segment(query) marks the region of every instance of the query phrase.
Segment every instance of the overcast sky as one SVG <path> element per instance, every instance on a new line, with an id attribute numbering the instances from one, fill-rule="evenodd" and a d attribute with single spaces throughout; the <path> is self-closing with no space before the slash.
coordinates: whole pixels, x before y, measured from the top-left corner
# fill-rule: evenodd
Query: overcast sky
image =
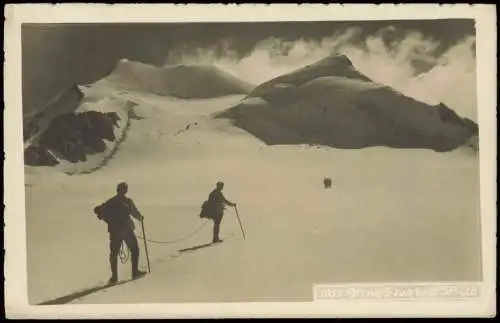
<path id="1" fill-rule="evenodd" d="M 433 56 L 438 57 L 466 36 L 475 34 L 473 20 L 428 20 L 424 21 L 337 22 L 288 22 L 266 23 L 200 23 L 178 24 L 73 24 L 40 25 L 26 24 L 22 27 L 23 82 L 23 108 L 26 112 L 44 103 L 68 86 L 93 82 L 110 73 L 119 59 L 124 58 L 157 65 L 176 62 L 171 60 L 181 53 L 201 48 L 209 48 L 218 55 L 224 56 L 229 49 L 234 58 L 243 58 L 249 55 L 257 48 L 262 48 L 261 44 L 270 38 L 291 42 L 298 40 L 317 41 L 340 34 L 348 30 L 355 30 L 349 37 L 349 44 L 362 48 L 367 47 L 367 37 L 377 37 L 388 49 L 407 37 L 409 32 L 415 32 L 435 41 L 437 45 L 432 48 Z M 425 65 L 425 60 L 416 59 L 411 61 L 415 68 L 415 73 L 421 73 L 433 66 Z"/>

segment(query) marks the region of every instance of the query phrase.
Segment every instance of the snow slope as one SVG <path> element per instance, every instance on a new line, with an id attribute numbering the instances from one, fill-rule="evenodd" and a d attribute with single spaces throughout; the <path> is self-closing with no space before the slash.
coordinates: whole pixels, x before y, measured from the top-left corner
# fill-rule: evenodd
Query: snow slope
<path id="1" fill-rule="evenodd" d="M 195 236 L 177 243 L 165 245 L 148 244 L 153 272 L 141 280 L 90 294 L 71 302 L 82 303 L 272 301 L 311 300 L 313 283 L 412 281 L 475 280 L 481 278 L 478 176 L 477 156 L 461 149 L 446 153 L 437 153 L 427 150 L 400 150 L 376 147 L 359 150 L 342 150 L 301 146 L 269 146 L 223 119 L 212 119 L 212 114 L 230 107 L 242 97 L 226 97 L 210 100 L 183 100 L 129 92 L 120 95 L 139 104 L 133 108 L 138 117 L 131 119 L 127 136 L 106 167 L 87 175 L 69 176 L 46 169 L 26 167 L 29 203 L 27 215 L 29 299 L 31 303 L 39 303 L 94 286 L 109 279 L 107 228 L 92 214 L 92 208 L 114 193 L 116 183 L 124 180 L 129 183 L 131 196 L 144 214 L 148 238 L 156 240 L 173 240 L 184 237 L 204 223 L 198 216 L 200 205 L 218 180 L 225 180 L 225 197 L 236 202 L 248 237 L 244 241 L 233 210 L 228 210 L 222 226 L 221 237 L 227 241 L 218 246 L 179 255 L 178 250 L 206 243 L 211 240 L 211 224 L 206 225 Z M 120 265 L 121 280 L 130 276 L 130 264 Z M 324 190 L 322 181 L 327 175 L 333 179 L 332 189 Z M 145 268 L 144 249 L 141 242 L 141 266 Z"/>
<path id="2" fill-rule="evenodd" d="M 447 110 L 419 103 L 366 79 L 341 58 L 324 61 L 256 88 L 253 94 L 235 93 L 213 97 L 185 98 L 155 93 L 149 86 L 119 86 L 120 80 L 105 80 L 80 88 L 85 97 L 71 118 L 89 112 L 117 114 L 113 137 L 100 152 L 85 155 L 88 160 L 70 163 L 61 161 L 54 167 L 26 167 L 28 286 L 30 303 L 37 304 L 68 295 L 65 302 L 86 303 L 284 301 L 310 300 L 314 283 L 481 280 L 478 157 L 472 150 L 461 147 L 441 154 L 429 149 L 390 149 L 386 140 L 408 132 L 420 134 L 411 138 L 416 148 L 422 148 L 422 139 L 438 132 L 454 140 L 464 134 L 470 125 L 454 124 L 457 118 Z M 105 225 L 91 212 L 95 206 L 113 195 L 117 182 L 129 183 L 130 194 L 144 215 L 148 238 L 161 241 L 181 240 L 164 245 L 148 243 L 152 273 L 140 280 L 78 297 L 70 297 L 77 291 L 91 289 L 109 278 L 108 251 L 109 244 Z M 248 238 L 243 241 L 234 210 L 228 209 L 220 233 L 225 243 L 187 253 L 178 250 L 211 242 L 211 222 L 193 236 L 182 240 L 205 222 L 198 217 L 201 204 L 219 179 L 226 183 L 225 196 L 236 203 Z M 333 138 L 329 145 L 356 144 L 367 149 L 312 148 L 311 143 L 326 143 L 317 139 Z M 120 266 L 120 279 L 130 278 L 130 263 Z M 332 188 L 326 191 L 322 185 L 325 177 L 332 178 Z M 371 102 L 384 102 L 369 109 L 359 105 Z M 141 267 L 145 268 L 144 247 L 141 240 Z M 467 136 L 468 144 L 474 145 L 474 136 Z M 137 84 L 148 84 L 147 77 Z M 138 224 L 136 234 L 143 236 Z M 127 68 L 136 65 L 122 62 Z M 320 104 L 310 105 L 316 99 Z"/>
<path id="3" fill-rule="evenodd" d="M 180 105 L 186 99 L 192 99 L 194 109 L 206 109 L 203 99 L 218 100 L 222 98 L 250 93 L 252 86 L 215 67 L 209 66 L 180 65 L 166 66 L 160 68 L 145 64 L 121 60 L 109 76 L 93 84 L 82 86 L 73 86 L 30 115 L 25 116 L 25 164 L 32 166 L 45 166 L 54 167 L 69 174 L 86 173 L 96 170 L 105 165 L 125 138 L 129 124 L 129 114 L 135 111 L 133 107 L 137 105 L 149 105 L 166 96 L 166 100 L 162 104 Z M 132 94 L 132 100 L 128 94 Z"/>

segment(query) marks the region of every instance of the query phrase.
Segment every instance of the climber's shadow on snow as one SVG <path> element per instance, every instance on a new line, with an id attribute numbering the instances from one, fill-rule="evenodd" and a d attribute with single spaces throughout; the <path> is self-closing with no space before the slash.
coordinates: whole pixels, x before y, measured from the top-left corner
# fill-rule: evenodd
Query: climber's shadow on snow
<path id="1" fill-rule="evenodd" d="M 120 285 L 128 282 L 128 280 L 126 280 L 117 283 L 113 285 L 105 285 L 95 286 L 91 288 L 84 290 L 76 292 L 63 296 L 50 300 L 37 304 L 39 305 L 57 305 L 66 304 L 78 299 L 84 297 L 93 293 L 101 291 L 111 287 Z"/>
<path id="2" fill-rule="evenodd" d="M 213 243 L 206 243 L 208 244 L 204 244 L 198 245 L 183 249 L 180 249 L 179 252 L 184 252 L 193 251 L 204 248 L 208 247 L 213 245 Z"/>

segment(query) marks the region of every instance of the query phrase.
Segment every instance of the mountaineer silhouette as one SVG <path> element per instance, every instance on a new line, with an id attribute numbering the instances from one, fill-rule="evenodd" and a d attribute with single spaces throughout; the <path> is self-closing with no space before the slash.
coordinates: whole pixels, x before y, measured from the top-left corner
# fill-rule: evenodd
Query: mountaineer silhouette
<path id="1" fill-rule="evenodd" d="M 124 240 L 131 253 L 132 267 L 132 278 L 136 279 L 146 274 L 138 269 L 139 257 L 139 248 L 137 239 L 134 232 L 135 226 L 130 216 L 140 221 L 144 219 L 131 199 L 126 196 L 128 189 L 128 185 L 123 182 L 117 185 L 117 194 L 102 204 L 93 209 L 99 219 L 107 223 L 110 240 L 110 263 L 112 276 L 109 280 L 110 285 L 116 283 L 118 279 L 117 267 L 118 255 L 122 243 Z"/>
<path id="2" fill-rule="evenodd" d="M 202 208 L 200 215 L 201 218 L 206 218 L 214 220 L 213 235 L 213 239 L 212 243 L 217 243 L 222 242 L 219 236 L 220 226 L 223 216 L 226 205 L 231 206 L 236 206 L 236 203 L 231 202 L 226 199 L 223 194 L 222 191 L 224 187 L 224 183 L 219 181 L 216 185 L 216 187 L 209 195 L 208 199 L 203 203 Z"/>

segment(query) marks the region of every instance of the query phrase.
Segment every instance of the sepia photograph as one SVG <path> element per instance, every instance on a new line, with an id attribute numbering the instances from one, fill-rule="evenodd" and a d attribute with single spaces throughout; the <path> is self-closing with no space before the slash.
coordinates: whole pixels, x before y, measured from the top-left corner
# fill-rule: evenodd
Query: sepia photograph
<path id="1" fill-rule="evenodd" d="M 9 214 L 22 219 L 24 252 L 14 257 L 25 257 L 27 307 L 46 308 L 57 305 L 128 305 L 155 304 L 200 305 L 268 303 L 304 304 L 360 300 L 399 301 L 426 299 L 468 302 L 484 296 L 485 273 L 491 269 L 485 265 L 485 236 L 494 235 L 494 225 L 485 227 L 480 153 L 497 145 L 483 143 L 483 125 L 480 121 L 478 82 L 478 24 L 474 17 L 370 19 L 365 10 L 365 19 L 343 19 L 207 21 L 184 20 L 75 21 L 24 21 L 18 25 L 18 96 L 11 98 L 19 115 L 16 144 L 23 191 L 16 194 L 23 200 L 24 213 Z M 495 92 L 483 108 L 495 117 Z M 211 316 L 224 314 L 212 306 Z M 494 312 L 494 304 L 483 308 Z"/>

